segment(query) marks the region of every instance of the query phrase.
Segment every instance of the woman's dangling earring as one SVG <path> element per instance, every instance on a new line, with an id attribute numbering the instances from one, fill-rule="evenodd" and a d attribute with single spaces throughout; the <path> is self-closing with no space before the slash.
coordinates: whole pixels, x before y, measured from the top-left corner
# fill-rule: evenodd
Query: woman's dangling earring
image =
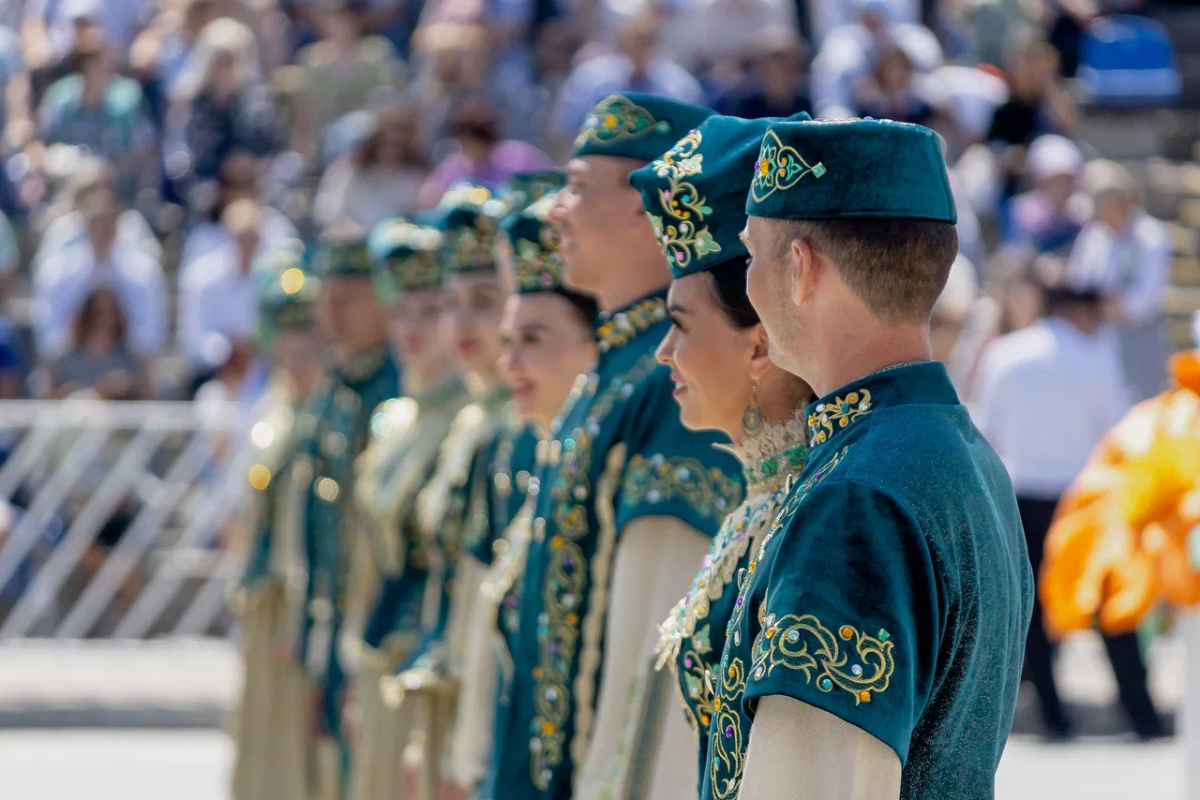
<path id="1" fill-rule="evenodd" d="M 757 389 L 757 382 L 753 382 L 752 387 L 751 398 L 743 414 L 742 425 L 744 432 L 749 436 L 753 436 L 759 434 L 763 428 L 763 418 L 758 400 Z"/>

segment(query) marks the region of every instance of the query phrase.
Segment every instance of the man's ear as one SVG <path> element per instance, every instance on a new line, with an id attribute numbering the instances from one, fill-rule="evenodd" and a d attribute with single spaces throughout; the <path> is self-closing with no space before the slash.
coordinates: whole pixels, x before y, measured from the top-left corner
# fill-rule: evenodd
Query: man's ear
<path id="1" fill-rule="evenodd" d="M 789 256 L 790 260 L 787 266 L 790 277 L 790 299 L 794 305 L 799 306 L 809 299 L 818 287 L 820 270 L 816 262 L 815 254 L 808 242 L 802 239 L 793 239 L 790 246 Z"/>

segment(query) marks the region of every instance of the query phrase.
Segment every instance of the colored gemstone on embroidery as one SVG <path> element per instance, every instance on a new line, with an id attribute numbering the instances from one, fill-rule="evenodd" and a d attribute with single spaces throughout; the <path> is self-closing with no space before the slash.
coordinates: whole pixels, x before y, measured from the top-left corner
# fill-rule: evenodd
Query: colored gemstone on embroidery
<path id="1" fill-rule="evenodd" d="M 871 697 L 869 690 L 864 690 L 860 692 L 859 697 L 860 702 L 871 702 Z"/>
<path id="2" fill-rule="evenodd" d="M 733 726 L 727 726 L 724 732 L 726 739 L 732 738 L 734 731 Z"/>
<path id="3" fill-rule="evenodd" d="M 760 665 L 755 671 L 754 675 L 756 679 L 761 679 L 764 673 L 764 669 Z"/>
<path id="4" fill-rule="evenodd" d="M 793 642 L 797 641 L 800 637 L 799 631 L 793 630 L 788 633 L 787 637 L 789 641 Z"/>
<path id="5" fill-rule="evenodd" d="M 741 641 L 740 632 L 735 632 L 733 638 L 735 646 L 740 646 Z"/>
<path id="6" fill-rule="evenodd" d="M 551 688 L 546 691 L 546 696 L 549 701 L 553 702 L 557 700 L 558 696 L 557 689 Z"/>
<path id="7" fill-rule="evenodd" d="M 851 639 L 855 633 L 854 628 L 848 625 L 843 625 L 839 630 L 839 634 L 843 640 L 847 640 Z"/>
<path id="8" fill-rule="evenodd" d="M 858 664 L 854 664 L 851 668 L 852 674 L 857 677 L 861 676 L 863 672 L 862 666 Z"/>
<path id="9" fill-rule="evenodd" d="M 881 628 L 877 637 L 881 641 L 886 642 L 890 638 L 890 634 L 886 630 Z"/>
<path id="10" fill-rule="evenodd" d="M 833 685 L 831 680 L 828 678 L 823 678 L 820 682 L 820 688 L 824 691 L 830 691 Z"/>
<path id="11" fill-rule="evenodd" d="M 661 494 L 657 489 L 652 489 L 647 494 L 647 498 L 653 503 L 658 503 L 661 499 Z"/>

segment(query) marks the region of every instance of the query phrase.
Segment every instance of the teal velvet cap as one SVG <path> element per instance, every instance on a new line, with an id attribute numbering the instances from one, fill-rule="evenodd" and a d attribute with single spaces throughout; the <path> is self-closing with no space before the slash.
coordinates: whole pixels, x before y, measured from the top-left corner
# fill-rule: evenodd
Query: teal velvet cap
<path id="1" fill-rule="evenodd" d="M 654 232 L 674 278 L 710 269 L 733 259 L 747 257 L 748 252 L 740 237 L 747 220 L 745 200 L 763 137 L 771 124 L 782 121 L 776 118 L 750 120 L 729 116 L 711 116 L 649 165 L 630 174 L 630 183 L 640 193 Z M 801 112 L 790 120 L 808 120 L 809 116 Z"/>
<path id="2" fill-rule="evenodd" d="M 494 253 L 495 240 L 499 230 L 499 222 L 507 213 L 508 206 L 484 187 L 471 184 L 460 184 L 450 189 L 443 197 L 437 209 L 437 226 L 442 234 L 440 254 L 445 275 L 495 272 L 496 267 Z"/>
<path id="3" fill-rule="evenodd" d="M 574 156 L 604 155 L 650 161 L 658 157 L 690 130 L 695 128 L 714 112 L 708 109 L 652 95 L 638 93 L 613 94 L 596 105 L 585 121 L 574 142 Z"/>
<path id="4" fill-rule="evenodd" d="M 371 261 L 365 239 L 356 239 L 346 241 L 325 241 L 319 245 L 313 259 L 313 267 L 316 274 L 324 280 L 347 277 L 371 278 Z"/>
<path id="5" fill-rule="evenodd" d="M 549 194 L 522 210 L 508 216 L 503 223 L 503 229 L 512 246 L 515 289 L 521 294 L 551 291 L 562 291 L 566 289 L 563 279 L 563 261 L 560 251 L 560 241 L 557 230 L 548 220 L 556 199 L 555 194 Z"/>
<path id="6" fill-rule="evenodd" d="M 442 276 L 439 257 L 442 235 L 437 229 L 412 223 L 397 216 L 379 223 L 372 232 L 368 242 L 373 268 L 373 278 L 377 293 L 383 302 L 392 303 L 402 294 L 441 287 Z"/>
<path id="7" fill-rule="evenodd" d="M 920 219 L 956 223 L 957 217 L 940 136 L 926 127 L 893 121 L 856 119 L 836 121 L 781 122 L 772 125 L 764 137 L 746 203 L 746 213 L 751 216 L 796 220 L 869 218 Z"/>
<path id="8" fill-rule="evenodd" d="M 264 329 L 264 339 L 270 340 L 270 334 L 278 330 L 303 329 L 313 326 L 315 305 L 320 289 L 320 279 L 304 271 L 303 254 L 296 250 L 288 248 L 263 255 L 262 260 L 271 259 L 271 265 L 277 267 L 265 280 L 259 294 L 259 307 Z"/>
<path id="9" fill-rule="evenodd" d="M 507 207 L 510 213 L 517 213 L 546 196 L 562 189 L 566 182 L 566 173 L 561 170 L 542 170 L 513 173 L 498 190 L 498 197 Z"/>

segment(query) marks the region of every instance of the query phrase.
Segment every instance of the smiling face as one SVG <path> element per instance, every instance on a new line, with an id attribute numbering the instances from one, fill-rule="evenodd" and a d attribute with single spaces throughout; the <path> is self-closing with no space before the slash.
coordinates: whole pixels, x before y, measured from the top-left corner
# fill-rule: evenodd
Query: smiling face
<path id="1" fill-rule="evenodd" d="M 447 281 L 444 299 L 453 347 L 464 372 L 485 375 L 495 372 L 500 355 L 499 330 L 504 304 L 508 294 L 501 276 L 494 273 L 456 275 Z"/>
<path id="2" fill-rule="evenodd" d="M 691 430 L 721 430 L 735 438 L 740 438 L 742 417 L 751 397 L 753 382 L 751 368 L 761 330 L 757 324 L 742 330 L 733 326 L 718 304 L 712 277 L 707 271 L 679 278 L 673 282 L 668 297 L 668 308 L 673 324 L 657 351 L 658 360 L 671 368 L 671 376 L 675 384 L 674 396 L 679 404 L 683 424 Z"/>
<path id="3" fill-rule="evenodd" d="M 514 295 L 507 301 L 501 330 L 502 356 L 500 363 L 521 416 L 546 428 L 558 413 L 577 376 L 588 370 L 597 357 L 592 325 L 573 304 L 561 295 L 551 292 Z"/>
<path id="4" fill-rule="evenodd" d="M 445 336 L 442 325 L 443 317 L 443 290 L 439 288 L 402 294 L 392 307 L 389 317 L 389 336 L 394 349 L 404 364 L 406 369 L 416 375 L 427 375 L 439 370 L 446 355 L 445 348 L 441 346 Z"/>

